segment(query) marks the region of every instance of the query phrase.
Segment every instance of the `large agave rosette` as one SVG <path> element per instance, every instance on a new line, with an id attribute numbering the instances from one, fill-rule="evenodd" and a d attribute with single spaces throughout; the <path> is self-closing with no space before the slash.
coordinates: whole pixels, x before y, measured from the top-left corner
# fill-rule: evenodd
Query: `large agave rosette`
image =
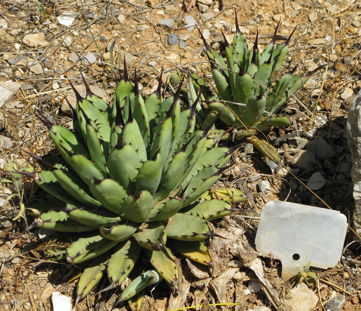
<path id="1" fill-rule="evenodd" d="M 65 251 L 64 256 L 67 262 L 75 264 L 90 261 L 81 277 L 77 289 L 77 300 L 82 299 L 99 281 L 106 270 L 112 287 L 122 284 L 132 270 L 141 254 L 148 258 L 152 270 L 146 271 L 136 278 L 122 294 L 121 300 L 126 300 L 148 285 L 162 278 L 173 288 L 177 288 L 178 273 L 173 250 L 207 266 L 211 260 L 206 246 L 202 241 L 213 234 L 207 222 L 230 214 L 233 203 L 203 196 L 219 178 L 223 167 L 233 151 L 228 148 L 217 146 L 214 140 L 209 137 L 207 131 L 195 130 L 195 105 L 182 111 L 178 93 L 163 99 L 160 83 L 157 91 L 144 100 L 138 90 L 138 86 L 129 81 L 125 70 L 124 77 L 116 88 L 114 103 L 110 106 L 92 93 L 84 80 L 88 95 L 83 99 L 76 91 L 77 101 L 73 130 L 52 123 L 41 114 L 36 113 L 49 130 L 49 134 L 61 156 L 42 158 L 34 156 L 44 169 L 36 175 L 38 185 L 57 199 L 58 203 L 42 202 L 35 205 L 42 211 L 35 223 L 45 228 L 63 232 L 73 232 L 73 242 Z"/>

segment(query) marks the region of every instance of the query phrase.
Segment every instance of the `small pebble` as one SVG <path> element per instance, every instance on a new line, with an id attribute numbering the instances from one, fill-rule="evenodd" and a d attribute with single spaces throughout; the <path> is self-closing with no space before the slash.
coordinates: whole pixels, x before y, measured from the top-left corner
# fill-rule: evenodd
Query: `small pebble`
<path id="1" fill-rule="evenodd" d="M 253 154 L 254 152 L 254 148 L 253 144 L 249 143 L 247 144 L 246 144 L 244 148 L 244 152 L 247 154 Z"/>
<path id="2" fill-rule="evenodd" d="M 196 20 L 191 16 L 189 15 L 190 16 L 185 16 L 184 19 L 185 20 L 186 28 L 188 32 L 192 32 L 197 24 Z M 207 14 L 206 12 L 205 14 Z"/>
<path id="3" fill-rule="evenodd" d="M 253 293 L 257 293 L 261 290 L 262 286 L 260 282 L 259 281 L 255 281 L 251 280 L 250 282 L 249 280 L 248 286 L 249 290 Z"/>
<path id="4" fill-rule="evenodd" d="M 176 35 L 175 34 L 171 34 L 168 36 L 168 40 L 167 40 L 169 45 L 176 45 L 178 41 L 178 39 Z"/>
<path id="5" fill-rule="evenodd" d="M 172 28 L 174 24 L 174 20 L 172 19 L 163 19 L 159 21 L 158 25 L 165 26 L 171 28 Z"/>
<path id="6" fill-rule="evenodd" d="M 352 96 L 354 93 L 352 89 L 348 87 L 347 86 L 341 95 L 341 98 L 345 100 L 346 99 Z"/>
<path id="7" fill-rule="evenodd" d="M 63 45 L 66 47 L 70 47 L 72 44 L 72 37 L 68 36 L 63 40 Z"/>
<path id="8" fill-rule="evenodd" d="M 265 180 L 261 180 L 257 185 L 260 192 L 262 192 L 267 193 L 271 191 L 271 183 L 270 185 L 269 181 Z"/>
<path id="9" fill-rule="evenodd" d="M 210 31 L 208 29 L 204 29 L 202 32 L 203 36 L 206 40 L 208 40 L 210 36 Z"/>
<path id="10" fill-rule="evenodd" d="M 189 44 L 185 42 L 186 41 L 180 40 L 179 43 L 179 48 L 184 49 L 185 49 L 185 47 Z"/>
<path id="11" fill-rule="evenodd" d="M 53 82 L 51 87 L 52 87 L 53 90 L 59 89 L 59 84 L 57 82 Z"/>
<path id="12" fill-rule="evenodd" d="M 338 311 L 342 310 L 343 305 L 345 301 L 344 297 L 341 295 L 337 295 L 328 301 L 325 305 L 326 309 L 330 311 Z"/>
<path id="13" fill-rule="evenodd" d="M 89 53 L 85 55 L 85 57 L 86 61 L 87 61 L 91 64 L 95 63 L 96 61 L 96 57 L 93 53 Z"/>

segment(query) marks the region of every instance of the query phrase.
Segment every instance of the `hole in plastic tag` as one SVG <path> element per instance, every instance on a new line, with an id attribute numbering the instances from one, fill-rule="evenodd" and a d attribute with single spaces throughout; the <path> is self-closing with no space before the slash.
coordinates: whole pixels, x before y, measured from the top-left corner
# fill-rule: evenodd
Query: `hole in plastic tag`
<path id="1" fill-rule="evenodd" d="M 324 269 L 335 266 L 341 257 L 344 242 L 348 225 L 345 216 L 337 211 L 305 205 L 293 203 L 277 201 L 273 201 L 267 203 L 263 208 L 256 236 L 256 250 L 266 257 L 272 256 L 282 262 L 282 277 L 287 280 L 297 274 L 309 262 L 311 262 L 311 266 Z"/>

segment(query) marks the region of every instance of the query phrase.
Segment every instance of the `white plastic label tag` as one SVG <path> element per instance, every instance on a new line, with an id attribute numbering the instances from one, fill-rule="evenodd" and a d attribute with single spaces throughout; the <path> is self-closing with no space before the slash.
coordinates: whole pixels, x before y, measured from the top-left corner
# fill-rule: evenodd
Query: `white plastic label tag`
<path id="1" fill-rule="evenodd" d="M 264 256 L 268 257 L 272 256 L 282 262 L 282 277 L 286 280 L 294 276 L 309 262 L 311 262 L 311 266 L 324 269 L 335 266 L 341 257 L 344 242 L 348 225 L 345 216 L 337 211 L 305 205 L 293 203 L 277 201 L 273 201 L 267 203 L 264 207 L 261 216 L 256 237 L 256 249 Z"/>

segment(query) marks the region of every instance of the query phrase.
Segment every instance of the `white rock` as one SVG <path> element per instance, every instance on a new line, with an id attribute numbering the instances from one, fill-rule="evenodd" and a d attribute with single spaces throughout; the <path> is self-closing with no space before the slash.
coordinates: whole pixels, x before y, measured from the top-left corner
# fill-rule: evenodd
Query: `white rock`
<path id="1" fill-rule="evenodd" d="M 7 161 L 5 159 L 1 158 L 0 159 L 0 167 L 1 169 L 5 169 L 5 167 L 7 163 Z"/>
<path id="2" fill-rule="evenodd" d="M 65 37 L 63 41 L 63 45 L 66 47 L 70 47 L 72 44 L 73 40 L 71 36 L 66 36 L 68 37 Z"/>
<path id="3" fill-rule="evenodd" d="M 272 190 L 271 183 L 270 185 L 269 181 L 265 180 L 261 180 L 257 185 L 260 191 L 266 193 L 270 192 Z"/>
<path id="4" fill-rule="evenodd" d="M 8 27 L 8 25 L 5 19 L 0 19 L 0 29 L 7 29 Z"/>
<path id="5" fill-rule="evenodd" d="M 0 108 L 2 107 L 4 103 L 14 95 L 16 94 L 20 87 L 20 84 L 16 82 L 8 81 L 4 82 L 0 82 Z"/>
<path id="6" fill-rule="evenodd" d="M 71 311 L 72 309 L 71 298 L 61 294 L 61 293 L 55 291 L 55 292 L 52 293 L 52 299 L 53 311 Z"/>
<path id="7" fill-rule="evenodd" d="M 3 148 L 6 149 L 11 148 L 13 147 L 13 143 L 11 139 L 8 137 L 7 137 L 0 135 L 0 148 L 3 149 Z"/>
<path id="8" fill-rule="evenodd" d="M 296 286 L 296 287 L 289 291 L 290 298 L 286 300 L 285 301 L 285 305 L 286 304 L 290 307 L 292 311 L 309 311 L 313 309 L 316 305 L 318 301 L 318 298 L 316 294 L 311 290 L 303 283 Z"/>
<path id="9" fill-rule="evenodd" d="M 79 61 L 79 56 L 74 52 L 73 52 L 69 54 L 68 60 L 74 63 L 77 63 L 75 62 Z"/>
<path id="10" fill-rule="evenodd" d="M 326 38 L 318 38 L 314 39 L 308 40 L 309 44 L 314 45 L 319 45 L 326 44 L 328 42 Z"/>
<path id="11" fill-rule="evenodd" d="M 196 20 L 191 16 L 189 15 L 184 17 L 184 21 L 186 25 L 186 28 L 188 32 L 192 32 L 197 24 Z"/>
<path id="12" fill-rule="evenodd" d="M 87 53 L 85 56 L 86 61 L 87 61 L 91 64 L 95 63 L 96 62 L 96 58 L 94 54 L 92 53 Z"/>
<path id="13" fill-rule="evenodd" d="M 342 94 L 341 93 L 341 98 L 345 100 L 353 95 L 354 93 L 352 89 L 348 87 L 347 86 Z"/>
<path id="14" fill-rule="evenodd" d="M 43 74 L 44 72 L 44 70 L 42 66 L 39 62 L 35 61 L 31 62 L 35 64 L 31 65 L 30 66 L 30 71 L 36 74 Z"/>
<path id="15" fill-rule="evenodd" d="M 123 14 L 119 14 L 117 18 L 118 21 L 121 25 L 125 20 L 126 19 L 125 16 Z"/>
<path id="16" fill-rule="evenodd" d="M 318 15 L 316 11 L 312 11 L 309 15 L 308 17 L 309 17 L 310 22 L 311 22 L 313 23 L 316 19 L 317 21 Z"/>
<path id="17" fill-rule="evenodd" d="M 202 32 L 203 36 L 206 40 L 208 40 L 210 36 L 210 31 L 208 29 L 204 29 Z"/>
<path id="18" fill-rule="evenodd" d="M 72 12 L 64 12 L 63 14 L 57 17 L 57 19 L 58 23 L 62 25 L 67 27 L 71 26 L 75 19 L 77 15 L 76 13 Z"/>
<path id="19" fill-rule="evenodd" d="M 338 6 L 336 5 L 332 5 L 328 7 L 327 10 L 329 13 L 334 14 L 338 13 L 340 10 Z"/>
<path id="20" fill-rule="evenodd" d="M 48 45 L 50 43 L 46 40 L 45 39 L 45 34 L 42 32 L 34 34 L 29 34 L 25 35 L 23 39 L 23 43 L 30 47 L 40 47 Z"/>
<path id="21" fill-rule="evenodd" d="M 14 46 L 15 49 L 18 50 L 20 49 L 21 45 L 19 43 L 15 43 Z"/>

